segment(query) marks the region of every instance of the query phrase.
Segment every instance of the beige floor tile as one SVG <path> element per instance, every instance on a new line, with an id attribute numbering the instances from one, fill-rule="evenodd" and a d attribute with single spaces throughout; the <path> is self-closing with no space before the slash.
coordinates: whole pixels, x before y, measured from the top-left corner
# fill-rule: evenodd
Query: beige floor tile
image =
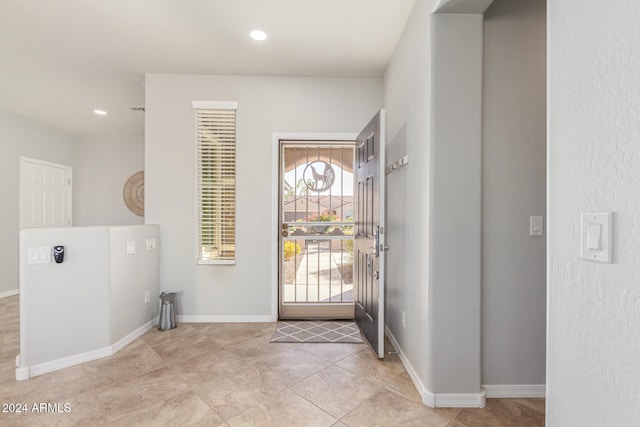
<path id="1" fill-rule="evenodd" d="M 381 360 L 376 357 L 368 347 L 361 350 L 337 362 L 337 365 L 359 376 L 363 376 L 372 381 L 376 381 L 384 385 L 406 371 L 397 355 L 388 356 Z"/>
<path id="2" fill-rule="evenodd" d="M 229 372 L 227 365 L 237 366 L 239 361 L 235 355 L 223 349 L 215 351 L 203 353 L 189 358 L 181 359 L 169 365 L 170 368 L 187 380 L 194 379 L 217 372 Z"/>
<path id="3" fill-rule="evenodd" d="M 232 359 L 208 364 L 204 361 L 195 362 L 190 368 L 182 367 L 179 374 L 189 385 L 192 390 L 199 396 L 219 415 L 225 420 L 240 414 L 256 404 L 260 403 L 286 389 L 283 384 L 254 366 L 241 363 Z"/>
<path id="4" fill-rule="evenodd" d="M 136 340 L 115 354 L 114 356 L 93 361 L 84 364 L 85 373 L 95 387 L 101 386 L 108 383 L 116 382 L 147 373 L 166 366 L 166 363 L 162 360 L 160 356 L 140 340 Z"/>
<path id="5" fill-rule="evenodd" d="M 432 409 L 403 398 L 392 392 L 384 390 L 377 393 L 365 401 L 347 415 L 340 420 L 351 427 L 360 426 L 367 427 L 374 426 L 431 427 L 446 426 L 450 422 L 453 415 L 450 410 L 446 410 Z"/>
<path id="6" fill-rule="evenodd" d="M 248 339 L 262 336 L 270 338 L 275 328 L 276 323 L 227 323 L 223 324 L 214 324 L 202 325 L 198 328 L 200 332 L 214 338 L 217 343 L 224 347 L 244 341 Z"/>
<path id="7" fill-rule="evenodd" d="M 16 318 L 16 320 L 8 321 L 3 322 L 0 326 L 0 329 L 1 333 L 19 332 L 19 322 Z M 8 317 L 12 317 L 11 315 Z"/>
<path id="8" fill-rule="evenodd" d="M 276 343 L 270 343 L 270 337 L 260 336 L 256 336 L 247 339 L 243 341 L 228 345 L 225 349 L 241 359 L 250 359 L 258 357 L 265 357 L 294 348 L 300 344 Z"/>
<path id="9" fill-rule="evenodd" d="M 288 386 L 292 385 L 328 366 L 330 363 L 302 349 L 292 348 L 292 349 L 259 359 L 253 359 L 249 362 L 261 370 L 284 384 Z"/>
<path id="10" fill-rule="evenodd" d="M 523 404 L 517 399 L 487 399 L 487 403 L 486 408 L 478 409 L 461 409 L 454 420 L 463 426 L 472 427 L 516 426 L 527 427 L 541 427 L 545 425 L 545 416 L 543 412 L 535 410 L 531 406 Z"/>
<path id="11" fill-rule="evenodd" d="M 189 324 L 179 324 L 176 328 L 162 331 L 157 329 L 156 326 L 139 338 L 151 347 L 162 344 L 166 344 L 170 342 L 182 339 L 187 339 L 190 335 L 199 334 L 198 330 Z"/>
<path id="12" fill-rule="evenodd" d="M 0 359 L 0 388 L 2 388 L 2 383 L 6 379 L 11 380 L 15 380 L 15 357 L 7 356 L 7 357 Z"/>
<path id="13" fill-rule="evenodd" d="M 221 349 L 223 346 L 210 336 L 201 333 L 197 333 L 184 338 L 153 346 L 152 348 L 166 363 L 171 364 L 205 353 L 211 353 Z"/>
<path id="14" fill-rule="evenodd" d="M 38 376 L 25 381 L 17 381 L 13 380 L 13 384 L 11 388 L 11 394 L 21 401 L 29 403 L 50 402 L 65 400 L 74 396 L 88 391 L 92 389 L 92 384 L 90 380 L 86 375 L 82 366 L 79 365 L 58 371 Z M 4 396 L 0 395 L 0 401 L 6 401 Z"/>
<path id="15" fill-rule="evenodd" d="M 295 345 L 328 361 L 334 363 L 358 352 L 367 347 L 363 344 L 333 343 L 304 343 L 302 344 L 291 344 Z"/>
<path id="16" fill-rule="evenodd" d="M 19 350 L 19 297 L 0 298 L 0 402 L 25 402 L 29 408 L 35 403 L 71 404 L 71 413 L 0 414 L 0 426 L 43 426 L 184 425 L 229 427 L 238 425 L 311 426 L 404 425 L 465 427 L 476 426 L 544 426 L 544 399 L 489 399 L 486 409 L 433 409 L 425 407 L 397 355 L 390 355 L 380 362 L 365 345 L 345 344 L 270 344 L 269 340 L 275 328 L 275 323 L 183 324 L 170 331 L 151 330 L 113 356 L 36 377 L 26 381 L 15 381 L 15 357 Z"/>
<path id="17" fill-rule="evenodd" d="M 115 383 L 104 385 L 96 389 L 97 397 L 99 401 L 109 413 L 114 413 L 125 414 L 141 410 L 150 405 L 155 405 L 167 402 L 176 397 L 190 390 L 189 388 L 174 372 L 167 368 L 163 368 L 152 372 Z"/>
<path id="18" fill-rule="evenodd" d="M 339 419 L 341 418 L 365 400 L 380 391 L 380 387 L 364 378 L 359 377 L 337 366 L 333 365 L 324 369 L 294 385 L 291 389 L 333 416 Z"/>
<path id="19" fill-rule="evenodd" d="M 545 399 L 543 398 L 517 398 L 519 399 L 514 399 L 513 398 L 514 402 L 521 403 L 521 404 L 529 406 L 534 409 L 540 412 L 544 413 L 546 409 L 545 406 Z"/>
<path id="20" fill-rule="evenodd" d="M 308 401 L 299 396 L 290 390 L 285 390 L 277 396 L 269 399 L 263 403 L 254 406 L 240 415 L 226 421 L 232 427 L 238 427 L 245 426 L 252 427 L 267 426 L 292 427 L 296 426 L 305 427 L 329 427 L 336 423 L 337 420 Z"/>
<path id="21" fill-rule="evenodd" d="M 182 394 L 175 396 L 168 400 L 157 402 L 151 402 L 131 412 L 125 413 L 115 412 L 106 417 L 106 423 L 111 426 L 130 426 L 134 424 L 137 426 L 189 426 L 193 425 L 216 426 L 224 421 L 200 399 L 195 393 L 189 391 Z"/>
<path id="22" fill-rule="evenodd" d="M 96 395 L 93 389 L 85 392 L 77 394 L 66 399 L 54 400 L 47 400 L 35 402 L 32 406 L 32 411 L 22 418 L 26 422 L 22 425 L 33 426 L 70 426 L 97 425 L 106 416 L 106 412 L 96 399 Z"/>
<path id="23" fill-rule="evenodd" d="M 403 397 L 416 403 L 422 404 L 422 399 L 419 393 L 409 375 L 405 371 L 399 375 L 387 381 L 383 386 L 383 387 L 400 395 Z"/>

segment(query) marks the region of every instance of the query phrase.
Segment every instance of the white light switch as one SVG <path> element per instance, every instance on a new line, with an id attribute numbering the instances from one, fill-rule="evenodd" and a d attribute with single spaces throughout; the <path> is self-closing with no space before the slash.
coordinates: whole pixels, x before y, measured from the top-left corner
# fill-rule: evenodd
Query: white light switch
<path id="1" fill-rule="evenodd" d="M 612 263 L 612 248 L 613 244 L 612 227 L 612 213 L 607 212 L 603 213 L 581 213 L 581 259 L 607 263 Z"/>
<path id="2" fill-rule="evenodd" d="M 136 252 L 136 248 L 135 241 L 127 241 L 126 244 L 126 254 L 135 254 Z"/>
<path id="3" fill-rule="evenodd" d="M 592 250 L 596 250 L 598 251 L 602 249 L 601 244 L 601 240 L 602 224 L 594 223 L 588 223 L 588 238 L 587 249 Z"/>
<path id="4" fill-rule="evenodd" d="M 544 234 L 543 231 L 543 217 L 541 216 L 530 216 L 530 236 L 541 236 Z"/>

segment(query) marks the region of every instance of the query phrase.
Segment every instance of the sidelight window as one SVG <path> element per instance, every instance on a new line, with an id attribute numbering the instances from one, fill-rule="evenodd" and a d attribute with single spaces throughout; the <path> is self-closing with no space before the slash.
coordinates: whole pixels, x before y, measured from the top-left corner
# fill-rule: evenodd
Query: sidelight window
<path id="1" fill-rule="evenodd" d="M 236 256 L 236 120 L 237 102 L 221 102 L 193 101 L 193 107 L 196 111 L 197 165 L 197 179 L 198 251 L 197 264 L 235 264 Z"/>

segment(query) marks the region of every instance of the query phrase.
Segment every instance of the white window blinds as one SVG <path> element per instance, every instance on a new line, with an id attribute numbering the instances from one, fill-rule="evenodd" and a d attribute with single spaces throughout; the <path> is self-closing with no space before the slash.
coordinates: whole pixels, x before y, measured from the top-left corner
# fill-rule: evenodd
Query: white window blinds
<path id="1" fill-rule="evenodd" d="M 194 101 L 193 105 L 196 110 L 197 122 L 197 182 L 198 236 L 198 264 L 235 264 L 236 254 L 236 231 L 235 227 L 236 211 L 236 103 L 227 103 Z"/>

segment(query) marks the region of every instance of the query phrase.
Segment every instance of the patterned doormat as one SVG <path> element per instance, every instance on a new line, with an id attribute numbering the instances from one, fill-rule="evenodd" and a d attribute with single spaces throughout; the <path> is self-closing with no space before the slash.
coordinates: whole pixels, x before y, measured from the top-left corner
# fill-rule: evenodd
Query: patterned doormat
<path id="1" fill-rule="evenodd" d="M 363 343 L 360 332 L 355 322 L 335 321 L 279 321 L 270 342 L 297 343 Z"/>

